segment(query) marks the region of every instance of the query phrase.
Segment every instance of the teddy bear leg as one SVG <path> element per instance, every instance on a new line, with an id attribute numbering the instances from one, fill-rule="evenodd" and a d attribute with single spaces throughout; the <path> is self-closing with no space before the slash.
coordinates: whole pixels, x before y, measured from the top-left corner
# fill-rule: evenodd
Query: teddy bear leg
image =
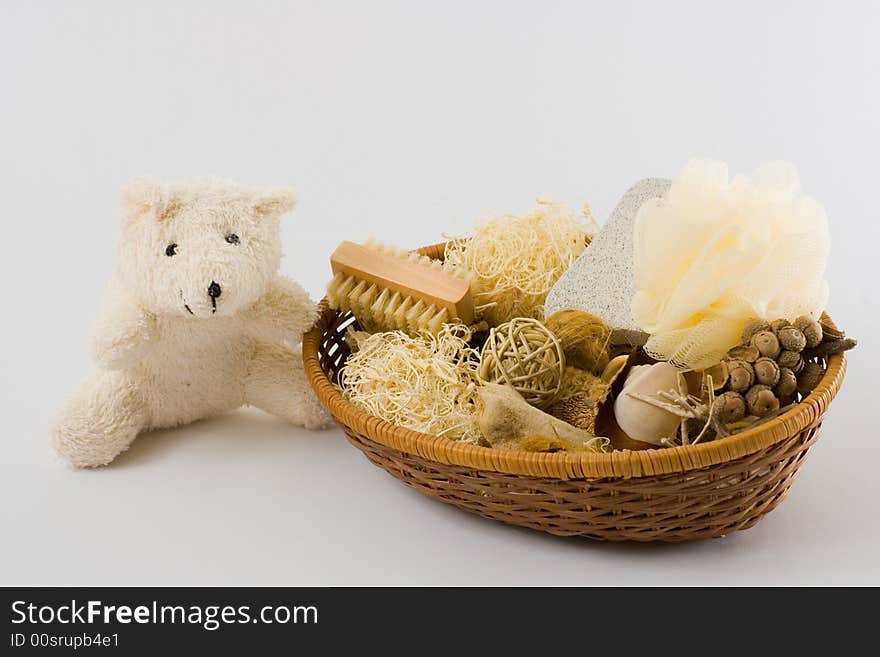
<path id="1" fill-rule="evenodd" d="M 80 388 L 65 401 L 53 422 L 51 443 L 58 453 L 72 465 L 78 467 L 95 467 L 108 464 L 120 453 L 126 449 L 147 423 L 147 414 L 145 405 L 133 382 L 122 372 L 97 371 L 84 381 Z"/>
<path id="2" fill-rule="evenodd" d="M 261 342 L 255 348 L 245 385 L 245 397 L 246 403 L 298 425 L 311 429 L 327 428 L 332 422 L 330 415 L 317 399 L 306 378 L 301 356 L 289 348 L 278 344 Z"/>

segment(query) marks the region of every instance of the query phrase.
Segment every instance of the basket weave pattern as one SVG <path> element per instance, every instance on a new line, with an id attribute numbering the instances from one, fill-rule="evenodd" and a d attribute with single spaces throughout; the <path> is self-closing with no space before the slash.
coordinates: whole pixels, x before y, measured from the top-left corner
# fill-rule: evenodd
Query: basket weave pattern
<path id="1" fill-rule="evenodd" d="M 303 338 L 303 355 L 310 383 L 352 443 L 374 463 L 413 488 L 463 509 L 511 524 L 565 536 L 575 535 L 607 540 L 684 541 L 715 537 L 752 526 L 784 499 L 810 447 L 816 442 L 824 413 L 839 388 L 845 372 L 845 356 L 831 357 L 824 379 L 809 397 L 784 415 L 730 438 L 699 445 L 642 451 L 619 450 L 609 454 L 575 453 L 548 454 L 500 451 L 413 432 L 373 417 L 344 399 L 334 384 L 349 352 L 343 336 L 353 317 L 327 309 L 324 303 L 317 326 Z M 433 257 L 442 257 L 442 244 L 420 250 Z"/>

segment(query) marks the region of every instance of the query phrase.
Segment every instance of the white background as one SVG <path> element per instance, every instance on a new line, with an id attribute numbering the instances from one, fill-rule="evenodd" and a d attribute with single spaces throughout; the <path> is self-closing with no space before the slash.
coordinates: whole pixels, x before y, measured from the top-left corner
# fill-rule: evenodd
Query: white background
<path id="1" fill-rule="evenodd" d="M 880 143 L 880 4 L 868 2 L 443 2 L 75 2 L 3 2 L 0 13 L 0 175 L 2 320 L 0 324 L 0 584 L 63 584 L 880 584 L 878 380 L 878 147 Z M 765 160 L 788 159 L 798 165 L 805 190 L 826 204 L 833 236 L 830 314 L 861 342 L 817 444 L 786 501 L 752 530 L 690 546 L 618 545 L 559 539 L 478 518 L 423 497 L 369 464 L 336 430 L 312 434 L 250 410 L 142 437 L 112 467 L 95 471 L 70 471 L 47 448 L 47 426 L 56 406 L 90 368 L 86 334 L 114 260 L 117 190 L 126 177 L 218 174 L 252 184 L 294 184 L 302 202 L 285 223 L 283 272 L 302 281 L 317 298 L 328 276 L 327 256 L 340 239 L 378 238 L 406 247 L 439 241 L 443 233 L 465 233 L 485 211 L 524 212 L 540 194 L 578 206 L 588 200 L 601 223 L 626 187 L 645 175 L 671 177 L 694 154 L 726 160 L 734 172 L 748 172 Z"/>

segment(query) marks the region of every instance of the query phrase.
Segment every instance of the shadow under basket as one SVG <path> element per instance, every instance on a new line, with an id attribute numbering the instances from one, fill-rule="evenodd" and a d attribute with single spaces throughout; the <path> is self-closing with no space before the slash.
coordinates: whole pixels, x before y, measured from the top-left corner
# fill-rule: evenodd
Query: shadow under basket
<path id="1" fill-rule="evenodd" d="M 727 438 L 701 444 L 661 449 L 619 450 L 606 454 L 578 453 L 534 453 L 496 450 L 411 431 L 378 419 L 346 400 L 334 385 L 349 353 L 343 334 L 355 318 L 328 308 L 325 300 L 321 305 L 319 321 L 303 340 L 303 358 L 309 382 L 353 445 L 362 451 L 370 461 L 411 487 L 462 509 L 504 522 L 562 536 L 579 536 L 611 541 L 689 541 L 721 536 L 753 526 L 784 499 L 811 446 L 816 442 L 825 412 L 842 382 L 847 365 L 843 353 L 828 358 L 826 374 L 813 392 L 786 413 L 759 426 Z M 434 258 L 443 258 L 443 244 L 418 250 Z"/>

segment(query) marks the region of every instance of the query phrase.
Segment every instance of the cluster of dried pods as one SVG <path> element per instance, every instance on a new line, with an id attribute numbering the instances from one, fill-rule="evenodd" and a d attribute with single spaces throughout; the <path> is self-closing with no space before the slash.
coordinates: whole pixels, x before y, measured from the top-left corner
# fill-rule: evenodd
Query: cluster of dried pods
<path id="1" fill-rule="evenodd" d="M 673 391 L 662 392 L 647 400 L 681 417 L 681 434 L 667 442 L 687 444 L 713 437 L 723 437 L 750 427 L 777 416 L 813 390 L 824 375 L 826 357 L 855 347 L 856 342 L 834 327 L 803 315 L 792 322 L 782 319 L 769 322 L 758 320 L 749 323 L 744 329 L 741 344 L 731 349 L 719 364 L 703 372 L 704 397 L 677 394 Z"/>
<path id="2" fill-rule="evenodd" d="M 739 421 L 749 415 L 760 418 L 776 413 L 782 407 L 793 403 L 798 395 L 805 397 L 815 388 L 825 372 L 824 357 L 855 347 L 855 341 L 845 337 L 843 333 L 808 316 L 802 316 L 791 322 L 782 318 L 773 322 L 753 321 L 746 326 L 741 344 L 731 349 L 725 359 L 715 367 L 707 371 L 704 377 L 706 384 L 711 380 L 714 393 L 718 395 L 716 402 L 718 406 L 717 415 L 721 422 L 730 423 Z"/>

